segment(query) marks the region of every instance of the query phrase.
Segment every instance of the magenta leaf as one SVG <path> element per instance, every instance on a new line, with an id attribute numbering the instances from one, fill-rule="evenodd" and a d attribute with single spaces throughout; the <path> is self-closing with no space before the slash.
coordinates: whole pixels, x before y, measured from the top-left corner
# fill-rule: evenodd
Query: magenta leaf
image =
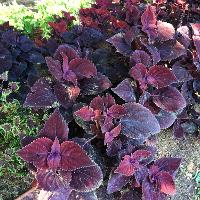
<path id="1" fill-rule="evenodd" d="M 105 93 L 107 94 L 102 97 L 104 103 L 104 107 L 106 108 L 110 108 L 112 106 L 116 104 L 115 100 L 113 96 L 107 93 Z"/>
<path id="2" fill-rule="evenodd" d="M 94 98 L 93 99 L 90 103 L 90 107 L 94 109 L 95 110 L 103 111 L 104 109 L 104 101 L 102 97 L 98 96 Z"/>
<path id="3" fill-rule="evenodd" d="M 101 170 L 99 166 L 98 165 L 94 165 L 94 163 L 92 163 L 91 166 L 81 168 L 76 170 L 72 172 L 72 179 L 70 183 L 70 187 L 75 190 L 77 191 L 84 192 L 89 192 L 94 190 L 98 188 L 101 184 L 103 180 L 103 175 Z M 81 158 L 80 156 L 79 159 Z"/>
<path id="4" fill-rule="evenodd" d="M 174 175 L 178 169 L 181 163 L 181 159 L 179 158 L 175 158 L 167 157 L 165 158 L 161 158 L 155 161 L 154 164 L 156 167 L 157 165 L 160 171 L 165 171 L 172 175 Z"/>
<path id="5" fill-rule="evenodd" d="M 69 63 L 71 60 L 79 57 L 77 53 L 73 48 L 66 44 L 63 45 L 60 45 L 57 49 L 54 55 L 54 57 L 55 59 L 60 61 L 61 63 L 63 60 L 63 56 L 62 56 L 63 54 L 67 56 L 68 58 Z"/>
<path id="6" fill-rule="evenodd" d="M 118 84 L 116 88 L 112 88 L 112 91 L 116 94 L 126 102 L 135 102 L 136 100 L 136 95 L 134 90 L 129 79 L 128 78 L 124 80 L 119 84 Z"/>
<path id="7" fill-rule="evenodd" d="M 170 111 L 174 112 L 184 108 L 185 106 L 186 108 L 186 102 L 184 98 L 180 92 L 175 88 L 170 86 L 163 88 L 154 91 L 153 94 L 153 102 L 159 107 L 163 109 L 163 110 Z"/>
<path id="8" fill-rule="evenodd" d="M 175 121 L 177 117 L 176 117 L 175 113 L 164 111 L 166 110 L 159 110 L 161 111 L 157 114 L 155 116 L 158 121 L 160 125 L 161 130 L 162 129 L 166 129 L 170 127 Z"/>
<path id="9" fill-rule="evenodd" d="M 90 107 L 86 106 L 83 107 L 74 113 L 74 114 L 82 119 L 82 120 L 87 121 L 92 121 L 95 116 L 94 110 Z"/>
<path id="10" fill-rule="evenodd" d="M 22 148 L 22 149 L 18 151 L 18 155 L 24 160 L 27 162 L 32 163 L 35 167 L 39 168 L 43 168 L 47 167 L 47 158 L 48 154 L 51 150 L 52 143 L 53 143 L 50 139 L 46 138 L 38 138 L 26 146 Z"/>
<path id="11" fill-rule="evenodd" d="M 46 122 L 43 128 L 40 130 L 39 135 L 39 136 L 43 137 L 47 137 L 53 140 L 57 137 L 60 141 L 64 141 L 68 139 L 68 134 L 69 130 L 67 125 L 64 119 L 60 113 L 59 110 L 60 109 L 56 109 Z"/>
<path id="12" fill-rule="evenodd" d="M 160 88 L 165 87 L 175 82 L 176 82 L 176 78 L 174 74 L 168 68 L 161 65 L 155 65 L 149 69 L 148 75 L 147 79 L 148 83 L 156 87 L 156 88 Z"/>
<path id="13" fill-rule="evenodd" d="M 130 179 L 131 178 L 120 174 L 112 174 L 110 178 L 109 179 L 107 189 L 108 194 L 115 193 L 113 192 L 120 191 L 129 181 Z"/>
<path id="14" fill-rule="evenodd" d="M 95 65 L 90 61 L 84 58 L 78 58 L 71 60 L 71 62 L 69 64 L 69 69 L 73 71 L 75 73 L 79 80 L 85 78 L 90 78 L 96 75 L 97 75 L 97 71 Z"/>
<path id="15" fill-rule="evenodd" d="M 191 24 L 193 31 L 193 36 L 192 36 L 194 44 L 196 48 L 197 53 L 199 61 L 200 61 L 200 23 L 195 23 L 197 24 Z"/>
<path id="16" fill-rule="evenodd" d="M 139 81 L 140 85 L 140 88 L 144 90 L 148 89 L 147 88 L 147 82 L 146 78 L 147 74 L 147 70 L 146 66 L 141 63 L 140 63 L 138 64 L 137 64 L 133 67 L 131 68 L 129 73 L 132 78 L 138 81 Z"/>
<path id="17" fill-rule="evenodd" d="M 84 80 L 80 82 L 80 86 L 82 94 L 85 95 L 96 95 L 100 93 L 101 93 L 106 90 L 112 86 L 112 84 L 108 78 L 104 75 L 100 73 L 97 73 L 97 76 L 95 76 L 89 79 L 82 79 Z"/>
<path id="18" fill-rule="evenodd" d="M 128 137 L 135 139 L 147 139 L 152 133 L 152 135 L 160 132 L 160 126 L 157 120 L 151 112 L 150 110 L 139 104 L 135 103 L 127 103 L 126 105 L 125 103 L 126 115 L 125 114 L 120 121 L 122 126 L 122 134 L 126 135 Z"/>
<path id="19" fill-rule="evenodd" d="M 54 171 L 60 166 L 61 155 L 60 154 L 60 147 L 59 140 L 56 138 L 58 137 L 56 137 L 51 148 L 51 152 L 49 154 L 47 158 L 47 161 L 48 167 Z"/>
<path id="20" fill-rule="evenodd" d="M 173 177 L 167 172 L 161 172 L 157 175 L 158 177 L 158 183 L 160 187 L 160 191 L 166 194 L 170 195 L 174 195 L 176 193 L 175 184 L 173 180 Z"/>
<path id="21" fill-rule="evenodd" d="M 120 118 L 125 114 L 125 110 L 124 106 L 120 105 L 116 105 L 118 104 L 112 106 L 108 109 L 107 114 L 107 115 L 112 117 L 113 118 Z"/>
<path id="22" fill-rule="evenodd" d="M 132 53 L 133 52 L 130 45 L 126 43 L 126 42 L 124 38 L 124 34 L 122 33 L 118 33 L 116 34 L 110 38 L 106 40 L 108 42 L 112 44 L 117 50 L 117 52 L 118 52 L 124 55 L 125 56 L 130 56 Z"/>
<path id="23" fill-rule="evenodd" d="M 121 130 L 121 124 L 120 124 L 114 128 L 109 132 L 106 132 L 105 135 L 104 144 L 106 144 L 111 143 L 114 139 L 115 138 L 120 134 Z"/>
<path id="24" fill-rule="evenodd" d="M 184 48 L 188 48 L 191 42 L 190 32 L 188 26 L 182 26 L 177 29 L 178 36 L 177 40 L 182 44 L 186 47 Z"/>
<path id="25" fill-rule="evenodd" d="M 40 169 L 37 171 L 36 178 L 40 187 L 45 190 L 50 191 L 56 191 L 62 188 L 64 188 L 68 187 L 72 177 L 71 172 L 61 171 L 54 171 L 47 169 Z"/>
<path id="26" fill-rule="evenodd" d="M 98 200 L 98 199 L 95 192 L 78 192 L 74 190 L 73 190 L 70 195 L 68 199 L 66 200 Z"/>
<path id="27" fill-rule="evenodd" d="M 161 41 L 166 41 L 174 38 L 175 36 L 175 30 L 172 24 L 166 22 L 158 21 L 157 24 L 158 35 L 158 39 Z"/>
<path id="28" fill-rule="evenodd" d="M 36 108 L 51 107 L 56 100 L 56 98 L 54 94 L 53 93 L 52 89 L 49 84 L 49 83 L 46 79 L 42 78 L 38 79 L 31 89 L 31 92 L 28 94 L 24 103 L 24 107 L 32 107 Z"/>
<path id="29" fill-rule="evenodd" d="M 92 161 L 91 160 L 83 149 L 77 144 L 71 141 L 66 141 L 61 144 L 61 161 L 60 165 L 61 169 L 68 171 L 72 171 L 80 168 L 92 165 Z"/>
<path id="30" fill-rule="evenodd" d="M 156 14 L 155 7 L 149 5 L 144 12 L 141 17 L 142 26 L 142 30 L 146 33 L 147 33 L 148 36 L 150 41 L 156 39 L 158 33 L 157 32 L 157 19 Z"/>
<path id="31" fill-rule="evenodd" d="M 144 65 L 149 67 L 151 64 L 151 59 L 149 55 L 149 53 L 148 55 L 145 51 L 141 50 L 135 50 L 131 56 L 130 57 L 130 65 L 133 66 L 139 63 L 145 64 Z"/>
<path id="32" fill-rule="evenodd" d="M 46 58 L 46 63 L 48 67 L 50 73 L 59 81 L 61 81 L 63 77 L 62 67 L 60 61 L 56 60 L 55 60 L 51 57 L 46 57 L 45 60 Z"/>

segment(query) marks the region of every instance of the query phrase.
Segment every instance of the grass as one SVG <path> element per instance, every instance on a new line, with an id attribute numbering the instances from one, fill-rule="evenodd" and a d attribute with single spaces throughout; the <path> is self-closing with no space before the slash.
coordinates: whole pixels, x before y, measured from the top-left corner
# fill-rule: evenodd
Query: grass
<path id="1" fill-rule="evenodd" d="M 75 23 L 78 23 L 78 12 L 79 8 L 89 7 L 91 4 L 92 0 L 57 0 L 55 4 L 55 0 L 35 0 L 33 4 L 29 4 L 32 6 L 28 7 L 22 4 L 20 4 L 15 1 L 9 4 L 1 3 L 0 6 L 0 23 L 2 23 L 8 21 L 11 23 L 9 24 L 15 27 L 15 28 L 32 37 L 34 32 L 38 30 L 42 30 L 43 34 L 42 34 L 44 38 L 48 38 L 50 37 L 51 29 L 49 25 L 48 26 L 48 22 L 53 21 L 54 21 L 54 15 L 58 15 L 61 16 L 61 11 L 67 11 L 71 13 L 75 16 L 77 20 Z"/>

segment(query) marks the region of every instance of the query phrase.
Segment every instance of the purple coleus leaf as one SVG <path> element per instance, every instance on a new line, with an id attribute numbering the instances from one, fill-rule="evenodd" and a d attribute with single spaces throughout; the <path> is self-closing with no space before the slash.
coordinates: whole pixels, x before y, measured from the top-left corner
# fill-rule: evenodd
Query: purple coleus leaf
<path id="1" fill-rule="evenodd" d="M 59 110 L 60 109 L 56 109 L 46 122 L 43 128 L 40 130 L 39 135 L 39 136 L 43 137 L 47 137 L 53 140 L 57 137 L 60 141 L 64 141 L 68 139 L 68 134 L 69 130 L 67 125 L 64 119 L 60 113 Z"/>
<path id="2" fill-rule="evenodd" d="M 156 39 L 158 35 L 157 30 L 157 23 L 156 8 L 152 6 L 149 5 L 144 12 L 141 17 L 142 26 L 142 30 L 146 33 L 147 33 L 148 36 L 150 41 L 152 41 Z"/>
<path id="3" fill-rule="evenodd" d="M 40 108 L 47 107 L 51 107 L 56 100 L 57 100 L 48 81 L 46 79 L 42 78 L 38 79 L 31 89 L 31 93 L 28 94 L 24 103 L 24 107 L 31 107 Z"/>
<path id="4" fill-rule="evenodd" d="M 110 131 L 105 133 L 104 145 L 111 143 L 114 139 L 115 138 L 120 134 L 121 130 L 121 124 L 120 124 L 114 128 Z"/>
<path id="5" fill-rule="evenodd" d="M 0 74 L 2 74 L 4 72 L 9 70 L 12 66 L 12 56 L 9 50 L 6 48 L 1 44 L 0 45 Z"/>
<path id="6" fill-rule="evenodd" d="M 78 192 L 73 190 L 70 195 L 68 199 L 67 200 L 98 200 L 98 199 L 95 192 Z M 67 198 L 63 199 L 64 200 L 66 200 L 66 199 Z"/>
<path id="7" fill-rule="evenodd" d="M 136 64 L 135 66 L 131 68 L 130 73 L 131 77 L 139 81 L 141 89 L 145 90 L 147 89 L 147 85 L 149 84 L 157 88 L 162 88 L 167 86 L 175 82 L 176 80 L 176 78 L 174 74 L 167 68 L 163 66 L 159 65 L 155 65 L 153 66 L 148 70 L 145 65 L 141 64 Z"/>
<path id="8" fill-rule="evenodd" d="M 180 26 L 177 30 L 178 36 L 177 40 L 187 48 L 190 46 L 191 40 L 190 31 L 188 27 L 189 26 Z"/>
<path id="9" fill-rule="evenodd" d="M 193 34 L 192 38 L 195 46 L 196 48 L 197 53 L 199 61 L 200 61 L 200 23 L 195 23 L 197 24 L 191 24 L 193 30 Z"/>
<path id="10" fill-rule="evenodd" d="M 85 106 L 80 109 L 74 113 L 74 114 L 82 119 L 82 120 L 87 121 L 92 121 L 97 122 L 100 126 L 103 133 L 111 131 L 110 130 L 111 127 L 112 129 L 112 120 L 115 119 L 119 119 L 125 114 L 125 110 L 123 106 L 115 104 L 114 98 L 110 95 L 107 95 L 103 97 L 98 96 L 93 99 L 90 104 L 90 106 Z"/>
<path id="11" fill-rule="evenodd" d="M 125 56 L 130 56 L 132 53 L 133 52 L 131 48 L 131 45 L 127 43 L 124 37 L 124 34 L 122 33 L 118 33 L 105 41 L 109 42 L 118 50 L 116 51 L 124 55 Z"/>
<path id="12" fill-rule="evenodd" d="M 61 65 L 61 62 L 58 60 L 53 59 L 55 58 L 50 57 L 46 57 L 46 62 L 50 72 L 58 81 L 68 81 L 74 84 L 75 85 L 77 85 L 77 81 L 82 79 L 85 78 L 91 78 L 91 77 L 96 75 L 98 73 L 97 72 L 96 68 L 92 62 L 84 58 L 78 58 L 72 59 L 69 63 L 69 57 L 68 59 L 67 55 L 62 52 L 61 51 L 62 61 L 63 61 Z"/>
<path id="13" fill-rule="evenodd" d="M 27 145 L 17 152 L 17 153 L 21 158 L 27 162 L 32 163 L 35 167 L 40 168 L 46 168 L 47 166 L 47 158 L 48 154 L 51 150 L 51 147 L 53 143 L 52 140 L 51 140 L 47 138 L 39 138 L 35 140 L 34 141 Z"/>
<path id="14" fill-rule="evenodd" d="M 121 174 L 113 173 L 115 174 L 111 174 L 111 175 L 108 182 L 107 191 L 108 194 L 115 193 L 113 192 L 119 191 L 130 181 L 130 177 L 125 176 Z"/>
<path id="15" fill-rule="evenodd" d="M 112 88 L 112 91 L 116 94 L 126 102 L 136 102 L 136 95 L 134 90 L 129 79 L 126 79 L 124 80 L 120 83 L 118 84 L 116 88 Z"/>
<path id="16" fill-rule="evenodd" d="M 61 144 L 61 158 L 60 165 L 61 169 L 68 171 L 71 171 L 82 168 L 83 167 L 90 166 L 92 165 L 92 161 L 91 160 L 83 149 L 77 144 L 71 141 L 66 141 Z"/>
<path id="17" fill-rule="evenodd" d="M 70 187 L 75 190 L 81 192 L 90 192 L 98 188 L 101 184 L 103 179 L 103 175 L 101 170 L 99 166 L 93 163 L 92 162 L 91 166 L 86 167 L 78 169 L 72 172 L 72 179 L 70 183 Z"/>
<path id="18" fill-rule="evenodd" d="M 182 109 L 186 107 L 186 102 L 184 98 L 180 92 L 175 88 L 171 86 L 170 86 L 156 90 L 152 93 L 153 99 L 153 101 L 156 105 L 164 110 L 174 112 Z"/>
<path id="19" fill-rule="evenodd" d="M 158 40 L 162 41 L 166 41 L 174 38 L 175 36 L 175 30 L 172 24 L 166 22 L 160 21 L 157 22 L 158 39 Z"/>
<path id="20" fill-rule="evenodd" d="M 121 125 L 122 125 L 122 129 L 121 133 L 127 136 L 128 137 L 135 139 L 140 139 L 144 140 L 148 138 L 151 134 L 153 135 L 160 132 L 160 126 L 157 120 L 153 114 L 152 115 L 151 111 L 140 104 L 134 103 L 126 103 L 125 106 L 126 115 L 123 116 L 120 121 Z"/>
<path id="21" fill-rule="evenodd" d="M 60 189 L 69 187 L 69 183 L 70 183 L 72 177 L 71 172 L 63 171 L 54 171 L 47 169 L 38 169 L 36 176 L 36 178 L 38 182 L 39 186 L 45 190 L 50 191 L 56 191 Z"/>
<path id="22" fill-rule="evenodd" d="M 151 64 L 151 59 L 149 55 L 149 53 L 148 55 L 145 51 L 141 50 L 135 50 L 130 57 L 130 65 L 133 66 L 139 63 L 145 64 L 144 65 L 149 67 Z"/>
<path id="23" fill-rule="evenodd" d="M 141 163 L 142 160 L 150 156 L 152 154 L 149 151 L 145 150 L 138 150 L 136 151 L 130 155 L 125 155 L 123 159 L 120 163 L 116 170 L 115 169 L 115 173 L 117 173 L 121 174 L 125 176 L 130 176 L 134 175 L 135 172 L 140 169 L 144 167 L 143 166 Z"/>

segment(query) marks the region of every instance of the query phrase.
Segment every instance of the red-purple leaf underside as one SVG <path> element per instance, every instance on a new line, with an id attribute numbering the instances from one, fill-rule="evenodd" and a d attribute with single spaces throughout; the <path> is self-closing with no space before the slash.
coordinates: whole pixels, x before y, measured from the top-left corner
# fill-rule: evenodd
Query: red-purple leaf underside
<path id="1" fill-rule="evenodd" d="M 126 102 L 135 102 L 136 100 L 136 95 L 134 90 L 129 79 L 127 79 L 123 80 L 120 84 L 118 84 L 116 88 L 112 88 L 112 91 L 116 94 Z"/>
<path id="2" fill-rule="evenodd" d="M 74 114 L 82 119 L 82 120 L 87 121 L 92 121 L 95 115 L 94 110 L 91 108 L 87 106 L 83 107 L 74 113 Z"/>
<path id="3" fill-rule="evenodd" d="M 108 182 L 107 190 L 108 194 L 115 193 L 113 192 L 119 191 L 129 182 L 130 178 L 131 177 L 124 176 L 120 174 L 112 174 Z"/>
<path id="4" fill-rule="evenodd" d="M 126 43 L 125 39 L 124 38 L 124 34 L 122 33 L 117 33 L 117 34 L 106 40 L 110 43 L 118 50 L 116 51 L 124 55 L 125 56 L 130 56 L 132 53 L 133 52 L 130 45 Z"/>
<path id="5" fill-rule="evenodd" d="M 52 151 L 51 150 L 51 147 L 53 143 L 52 140 L 51 140 L 47 138 L 40 138 L 33 141 L 33 142 L 28 145 L 24 147 L 20 150 L 18 151 L 18 155 L 24 160 L 30 163 L 33 163 L 34 166 L 38 168 L 43 168 L 47 167 L 47 160 L 48 152 Z"/>
<path id="6" fill-rule="evenodd" d="M 61 144 L 61 165 L 60 163 L 61 169 L 68 171 L 72 171 L 83 167 L 90 166 L 92 165 L 92 161 L 91 160 L 83 149 L 77 144 L 71 141 L 66 141 Z"/>
<path id="7" fill-rule="evenodd" d="M 122 117 L 121 122 L 120 120 L 122 127 L 122 134 L 126 135 L 128 137 L 135 139 L 145 139 L 151 135 L 151 134 L 155 134 L 160 132 L 160 126 L 157 120 L 151 112 L 150 110 L 139 104 L 135 103 L 128 103 L 124 105 L 127 113 L 126 115 Z"/>
<path id="8" fill-rule="evenodd" d="M 72 179 L 70 183 L 70 187 L 75 190 L 77 191 L 84 192 L 89 192 L 94 190 L 98 188 L 101 184 L 103 179 L 103 175 L 101 170 L 99 166 L 98 165 L 94 165 L 94 163 L 90 166 L 81 168 L 76 170 L 72 172 Z M 79 160 L 81 158 L 80 156 Z"/>
<path id="9" fill-rule="evenodd" d="M 154 91 L 153 96 L 153 101 L 156 105 L 164 110 L 174 112 L 184 108 L 185 106 L 186 108 L 186 102 L 184 98 L 180 92 L 175 88 L 170 86 L 163 88 Z"/>
<path id="10" fill-rule="evenodd" d="M 46 122 L 43 128 L 40 130 L 39 135 L 43 137 L 47 137 L 53 140 L 57 137 L 60 141 L 63 141 L 68 139 L 68 134 L 69 130 L 67 125 L 64 119 L 61 114 L 60 115 L 59 109 L 56 109 Z"/>
<path id="11" fill-rule="evenodd" d="M 24 103 L 24 107 L 31 107 L 38 108 L 51 107 L 52 105 L 56 100 L 56 98 L 50 86 L 48 81 L 46 79 L 42 78 L 40 78 L 33 86 L 31 89 L 31 92 L 28 94 Z"/>

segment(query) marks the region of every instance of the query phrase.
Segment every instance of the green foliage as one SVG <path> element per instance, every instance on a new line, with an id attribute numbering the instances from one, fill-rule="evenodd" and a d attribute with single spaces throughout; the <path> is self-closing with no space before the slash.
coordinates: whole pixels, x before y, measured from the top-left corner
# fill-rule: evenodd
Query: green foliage
<path id="1" fill-rule="evenodd" d="M 16 29 L 20 30 L 24 33 L 29 35 L 30 37 L 34 35 L 35 31 L 40 30 L 42 30 L 43 34 L 42 34 L 44 38 L 48 38 L 50 35 L 51 29 L 49 25 L 48 26 L 48 22 L 53 21 L 54 21 L 54 15 L 62 16 L 61 15 L 61 11 L 67 11 L 71 13 L 72 13 L 72 15 L 76 16 L 77 20 L 76 23 L 78 23 L 78 11 L 80 7 L 89 7 L 92 1 L 93 0 L 57 0 L 55 4 L 55 0 L 47 0 L 39 1 L 41 0 L 36 0 L 33 6 L 31 7 L 26 7 L 25 5 L 21 5 L 14 1 L 14 2 L 8 5 L 2 4 L 0 4 L 0 23 L 4 22 L 9 21 L 11 25 L 15 27 Z"/>
<path id="2" fill-rule="evenodd" d="M 26 174 L 25 170 L 24 163 L 16 154 L 16 152 L 20 147 L 20 140 L 19 138 L 20 134 L 35 135 L 38 130 L 38 125 L 40 126 L 47 117 L 47 115 L 41 115 L 34 113 L 29 109 L 24 109 L 16 99 L 12 102 L 7 102 L 6 98 L 10 92 L 4 92 L 1 98 L 1 104 L 0 113 L 2 117 L 0 119 L 0 141 L 1 139 L 0 148 L 0 160 L 2 161 L 0 164 L 0 177 L 9 174 L 9 175 L 13 174 L 17 177 L 21 177 Z"/>
<path id="3" fill-rule="evenodd" d="M 194 179 L 195 177 L 196 187 L 196 198 L 194 198 L 198 200 L 200 197 L 200 171 L 198 171 L 195 176 Z"/>

